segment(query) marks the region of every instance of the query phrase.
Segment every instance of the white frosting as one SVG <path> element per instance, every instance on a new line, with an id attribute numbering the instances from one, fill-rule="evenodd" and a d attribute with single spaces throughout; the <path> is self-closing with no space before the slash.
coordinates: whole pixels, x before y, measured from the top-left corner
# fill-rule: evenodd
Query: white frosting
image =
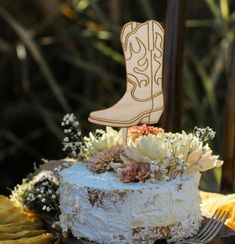
<path id="1" fill-rule="evenodd" d="M 107 172 L 98 174 L 90 171 L 85 164 L 78 163 L 66 169 L 61 172 L 60 193 L 60 207 L 61 209 L 60 222 L 63 231 L 71 230 L 72 234 L 77 237 L 82 237 L 100 243 L 137 243 L 143 240 L 151 240 L 164 238 L 176 241 L 195 234 L 199 228 L 201 220 L 200 204 L 200 197 L 198 187 L 200 176 L 199 174 L 173 180 L 163 183 L 122 183 L 113 172 Z"/>

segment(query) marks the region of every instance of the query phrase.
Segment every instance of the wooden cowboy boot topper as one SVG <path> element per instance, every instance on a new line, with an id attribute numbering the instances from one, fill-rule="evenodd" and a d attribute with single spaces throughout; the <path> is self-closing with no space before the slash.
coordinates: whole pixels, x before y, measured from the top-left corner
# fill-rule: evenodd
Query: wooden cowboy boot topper
<path id="1" fill-rule="evenodd" d="M 116 127 L 126 127 L 136 125 L 140 123 L 152 124 L 158 122 L 163 110 L 162 78 L 163 51 L 164 35 L 163 27 L 156 21 L 151 20 L 143 23 L 131 22 L 127 23 L 122 29 L 121 38 L 122 47 L 124 52 L 126 67 L 126 73 L 127 82 L 126 91 L 122 98 L 114 105 L 107 109 L 92 112 L 89 117 L 89 121 L 97 124 Z"/>

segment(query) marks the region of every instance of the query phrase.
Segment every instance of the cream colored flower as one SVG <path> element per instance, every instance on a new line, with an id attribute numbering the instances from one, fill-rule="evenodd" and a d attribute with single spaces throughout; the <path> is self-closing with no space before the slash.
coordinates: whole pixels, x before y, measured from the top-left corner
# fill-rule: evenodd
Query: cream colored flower
<path id="1" fill-rule="evenodd" d="M 206 171 L 215 167 L 219 167 L 222 166 L 223 162 L 224 161 L 218 160 L 218 157 L 220 156 L 214 155 L 212 155 L 212 150 L 208 150 L 208 151 L 204 153 L 200 159 L 196 164 L 189 166 L 187 174 L 188 173 L 193 173 L 197 171 L 204 172 L 202 171 Z"/>
<path id="2" fill-rule="evenodd" d="M 162 161 L 165 157 L 167 153 L 166 146 L 165 148 L 164 138 L 159 136 L 151 135 L 147 135 L 149 136 L 144 136 L 139 138 L 134 141 L 129 140 L 126 147 L 124 149 L 125 153 L 129 158 L 134 160 L 137 162 L 142 163 L 146 163 L 151 161 L 160 159 Z"/>
<path id="3" fill-rule="evenodd" d="M 110 127 L 106 127 L 106 131 L 100 130 L 96 130 L 96 132 L 94 134 L 90 132 L 89 135 L 89 137 L 85 137 L 84 139 L 85 141 L 85 145 L 88 152 L 88 156 L 90 157 L 97 154 L 105 149 L 119 145 L 123 144 L 122 143 L 122 136 L 121 131 L 117 131 L 113 129 Z M 101 135 L 98 137 L 95 135 L 99 133 Z"/>
<path id="4" fill-rule="evenodd" d="M 222 165 L 222 161 L 218 160 L 218 156 L 212 155 L 212 152 L 208 145 L 203 145 L 202 141 L 191 133 L 187 134 L 183 130 L 182 133 L 162 133 L 159 135 L 151 135 L 145 136 L 138 138 L 134 141 L 129 140 L 127 146 L 123 149 L 128 158 L 135 161 L 139 163 L 149 163 L 155 161 L 160 162 L 160 166 L 167 174 L 167 168 L 170 172 L 171 167 L 175 167 L 175 163 L 182 162 L 180 167 L 184 169 L 185 173 L 192 173 L 200 171 L 205 171 L 215 167 L 218 167 Z M 182 164 L 186 164 L 184 168 Z"/>

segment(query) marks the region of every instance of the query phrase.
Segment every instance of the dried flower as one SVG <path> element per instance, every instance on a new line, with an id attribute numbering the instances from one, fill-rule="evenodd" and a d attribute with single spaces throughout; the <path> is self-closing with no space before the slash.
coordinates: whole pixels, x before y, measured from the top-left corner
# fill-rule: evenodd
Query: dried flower
<path id="1" fill-rule="evenodd" d="M 165 131 L 161 128 L 156 127 L 152 126 L 143 125 L 141 126 L 133 126 L 128 129 L 128 137 L 133 141 L 134 141 L 138 138 L 145 135 L 146 136 L 151 134 L 152 135 L 159 135 L 157 134 L 161 133 Z"/>
<path id="2" fill-rule="evenodd" d="M 149 163 L 151 171 L 151 178 L 158 180 L 169 179 L 169 180 L 183 174 L 191 174 L 200 171 L 204 171 L 214 167 L 220 167 L 223 161 L 218 160 L 218 156 L 214 156 L 208 145 L 204 145 L 204 139 L 191 133 L 187 134 L 183 131 L 180 133 L 163 133 L 159 136 L 150 135 L 137 138 L 136 140 L 129 140 L 124 149 L 126 156 L 130 159 L 140 163 Z M 203 138 L 209 138 L 208 134 L 207 136 L 203 136 Z M 154 169 L 155 162 L 157 168 Z M 212 131 L 210 136 L 212 138 Z M 208 128 L 206 131 L 210 131 Z"/>
<path id="3" fill-rule="evenodd" d="M 110 148 L 116 146 L 120 146 L 122 143 L 122 136 L 121 131 L 118 132 L 110 127 L 106 127 L 106 131 L 100 130 L 96 130 L 96 132 L 94 133 L 89 133 L 89 137 L 85 137 L 84 139 L 85 143 L 85 147 L 87 151 L 87 156 L 89 157 L 93 156 L 102 151 L 108 148 Z"/>
<path id="4" fill-rule="evenodd" d="M 124 166 L 124 167 L 119 169 L 117 172 L 120 178 L 120 180 L 126 183 L 134 182 L 143 181 L 147 180 L 150 176 L 150 169 L 149 164 L 133 163 L 131 163 Z"/>
<path id="5" fill-rule="evenodd" d="M 108 148 L 98 153 L 94 156 L 92 157 L 88 160 L 89 168 L 93 171 L 98 172 L 102 172 L 112 170 L 111 163 L 122 163 L 122 161 L 120 157 L 120 152 L 122 151 L 122 147 L 120 146 L 113 146 L 115 147 Z"/>

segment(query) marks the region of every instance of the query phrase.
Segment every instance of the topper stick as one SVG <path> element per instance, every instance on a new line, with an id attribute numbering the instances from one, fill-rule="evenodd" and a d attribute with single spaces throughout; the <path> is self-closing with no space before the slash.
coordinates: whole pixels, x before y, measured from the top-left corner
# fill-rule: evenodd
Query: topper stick
<path id="1" fill-rule="evenodd" d="M 123 145 L 126 145 L 127 143 L 128 130 L 129 129 L 125 127 L 121 129 L 122 131 L 122 139 Z"/>

